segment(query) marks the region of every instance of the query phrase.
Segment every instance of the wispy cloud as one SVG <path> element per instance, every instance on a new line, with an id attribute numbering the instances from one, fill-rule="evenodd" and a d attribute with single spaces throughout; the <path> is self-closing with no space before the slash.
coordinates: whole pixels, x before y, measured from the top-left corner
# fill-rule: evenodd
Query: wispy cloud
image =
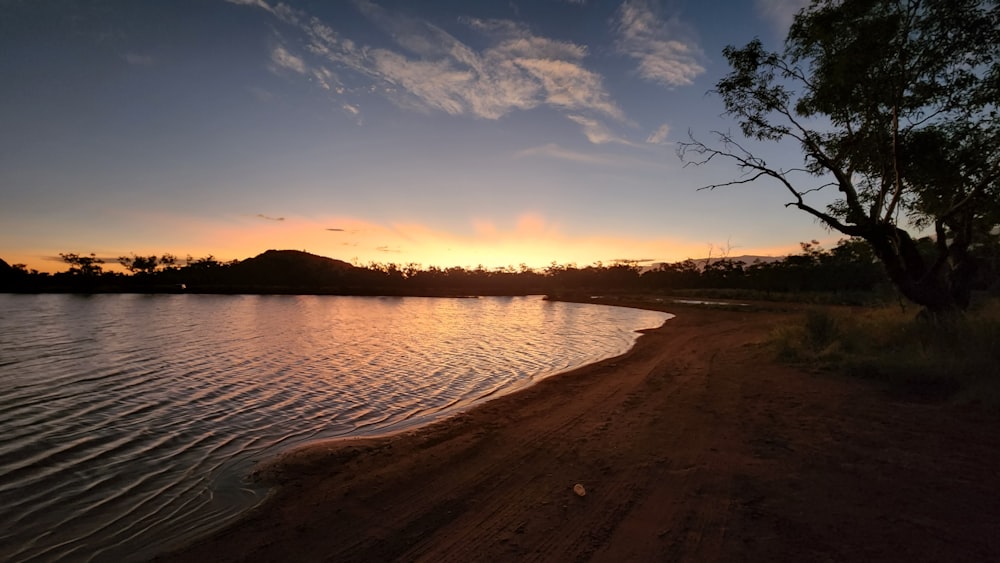
<path id="1" fill-rule="evenodd" d="M 580 115 L 571 114 L 566 117 L 581 126 L 587 139 L 594 144 L 616 143 L 630 146 L 634 146 L 634 143 L 616 135 L 603 123 L 598 120 Z"/>
<path id="2" fill-rule="evenodd" d="M 258 7 L 298 30 L 304 47 L 301 54 L 292 53 L 284 43 L 277 44 L 270 55 L 275 68 L 287 69 L 306 76 L 335 93 L 349 93 L 329 68 L 343 69 L 365 77 L 370 81 L 370 87 L 352 92 L 372 92 L 386 97 L 401 107 L 490 119 L 497 119 L 513 111 L 530 109 L 546 105 L 565 111 L 584 112 L 622 121 L 627 120 L 604 87 L 602 77 L 583 66 L 588 53 L 585 46 L 540 36 L 522 24 L 507 20 L 462 19 L 462 23 L 482 37 L 484 46 L 478 49 L 469 46 L 441 28 L 423 20 L 387 10 L 368 0 L 357 0 L 355 4 L 361 13 L 395 43 L 398 48 L 375 48 L 358 44 L 317 18 L 283 4 L 270 5 L 264 0 L 228 0 L 234 3 Z M 349 103 L 341 106 L 348 111 L 358 105 Z"/>
<path id="3" fill-rule="evenodd" d="M 271 12 L 273 11 L 271 7 L 263 0 L 226 0 L 226 2 L 239 5 L 245 5 L 259 7 Z"/>
<path id="4" fill-rule="evenodd" d="M 517 66 L 525 71 L 542 85 L 544 92 L 544 102 L 568 110 L 591 110 L 619 120 L 625 120 L 624 113 L 613 103 L 603 87 L 601 76 L 571 61 L 536 58 L 519 58 L 514 61 Z"/>
<path id="5" fill-rule="evenodd" d="M 548 144 L 521 150 L 515 153 L 515 157 L 520 158 L 540 157 L 551 158 L 581 163 L 605 165 L 617 164 L 616 159 L 606 155 L 592 154 L 570 150 L 553 143 Z"/>
<path id="6" fill-rule="evenodd" d="M 345 232 L 345 229 L 341 228 L 326 228 L 323 230 L 334 232 Z"/>
<path id="7" fill-rule="evenodd" d="M 638 61 L 638 73 L 643 79 L 671 87 L 691 85 L 696 77 L 704 73 L 705 69 L 700 62 L 704 57 L 691 29 L 677 18 L 664 18 L 658 14 L 648 0 L 626 0 L 619 8 L 615 21 L 618 37 L 616 43 L 618 50 Z"/>
<path id="8" fill-rule="evenodd" d="M 285 217 L 275 217 L 269 216 L 262 214 L 257 214 L 256 217 L 259 218 L 270 221 L 275 221 L 279 222 L 281 221 L 285 221 Z"/>
<path id="9" fill-rule="evenodd" d="M 278 68 L 291 70 L 300 74 L 306 74 L 307 70 L 306 65 L 302 58 L 291 53 L 281 44 L 276 44 L 272 50 L 271 57 L 272 62 Z"/>
<path id="10" fill-rule="evenodd" d="M 663 144 L 669 136 L 670 130 L 670 124 L 664 123 L 652 133 L 649 136 L 646 140 L 647 143 L 656 144 Z"/>
<path id="11" fill-rule="evenodd" d="M 337 75 L 324 66 L 320 66 L 311 68 L 311 78 L 320 86 L 324 89 L 327 90 L 335 89 L 340 87 L 340 82 Z"/>
<path id="12" fill-rule="evenodd" d="M 274 95 L 269 91 L 259 87 L 249 87 L 248 90 L 252 96 L 261 102 L 269 102 L 274 99 Z"/>
<path id="13" fill-rule="evenodd" d="M 759 17 L 772 25 L 776 32 L 782 35 L 786 34 L 794 19 L 794 17 L 798 12 L 809 4 L 809 0 L 755 0 L 755 7 Z"/>

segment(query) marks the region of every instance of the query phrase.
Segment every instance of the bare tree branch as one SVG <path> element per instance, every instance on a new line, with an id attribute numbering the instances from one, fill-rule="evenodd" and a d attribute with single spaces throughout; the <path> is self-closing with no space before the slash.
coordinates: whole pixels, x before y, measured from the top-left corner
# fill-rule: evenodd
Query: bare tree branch
<path id="1" fill-rule="evenodd" d="M 768 167 L 764 161 L 754 156 L 728 135 L 717 131 L 712 133 L 717 135 L 724 146 L 736 148 L 739 152 L 715 149 L 707 146 L 689 134 L 692 142 L 679 144 L 678 154 L 686 165 L 691 164 L 698 166 L 705 164 L 718 157 L 736 162 L 741 169 L 748 172 L 744 177 L 731 181 L 703 186 L 699 190 L 711 190 L 722 187 L 752 183 L 763 177 L 770 177 L 782 184 L 795 200 L 785 205 L 795 207 L 814 216 L 830 227 L 850 236 L 858 236 L 863 231 L 859 227 L 847 225 L 830 215 L 816 209 L 805 202 L 803 195 L 815 190 L 800 191 L 795 188 L 783 172 Z M 690 160 L 684 156 L 690 152 L 707 156 L 699 160 Z"/>

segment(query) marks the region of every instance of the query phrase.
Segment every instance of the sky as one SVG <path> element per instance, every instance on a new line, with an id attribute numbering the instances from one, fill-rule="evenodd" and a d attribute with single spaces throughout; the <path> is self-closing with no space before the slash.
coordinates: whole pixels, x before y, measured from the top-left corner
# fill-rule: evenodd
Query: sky
<path id="1" fill-rule="evenodd" d="M 245 259 L 269 249 L 295 249 L 365 265 L 372 262 L 447 267 L 610 263 L 617 260 L 671 262 L 714 255 L 781 255 L 796 251 L 801 240 L 837 240 L 810 217 L 783 205 L 790 200 L 780 186 L 763 182 L 714 190 L 697 188 L 738 177 L 739 171 L 724 164 L 685 167 L 675 150 L 690 134 L 710 142 L 712 130 L 739 131 L 711 90 L 728 69 L 721 49 L 759 37 L 768 48 L 781 49 L 787 27 L 804 0 L 504 0 L 500 1 L 310 0 L 0 0 L 0 231 L 0 258 L 43 271 L 65 271 L 59 252 L 92 253 L 111 261 L 131 253 Z M 802 162 L 795 145 L 758 147 L 770 162 Z"/>

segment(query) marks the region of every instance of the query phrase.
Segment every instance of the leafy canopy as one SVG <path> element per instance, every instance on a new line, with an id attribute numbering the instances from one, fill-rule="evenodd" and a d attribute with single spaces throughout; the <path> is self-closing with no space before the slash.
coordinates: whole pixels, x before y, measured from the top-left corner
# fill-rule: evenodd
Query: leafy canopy
<path id="1" fill-rule="evenodd" d="M 735 161 L 745 173 L 740 179 L 707 187 L 750 183 L 765 176 L 781 183 L 795 199 L 789 204 L 811 214 L 836 231 L 867 239 L 905 294 L 921 303 L 920 293 L 955 290 L 967 274 L 969 248 L 1000 222 L 1000 125 L 997 105 L 1000 100 L 1000 7 L 997 0 L 815 0 L 793 21 L 783 53 L 767 51 L 759 40 L 723 51 L 733 71 L 717 83 L 717 92 L 745 137 L 762 141 L 797 141 L 805 161 L 802 170 L 778 170 L 750 152 L 729 134 L 718 133 L 721 147 L 711 147 L 695 140 L 680 147 L 681 157 L 700 165 L 719 157 Z M 937 256 L 925 263 L 912 250 L 905 223 L 918 228 L 933 227 L 937 236 Z M 813 192 L 830 189 L 840 191 L 834 203 L 820 209 L 807 199 Z M 794 172 L 804 172 L 822 180 L 804 187 Z"/>

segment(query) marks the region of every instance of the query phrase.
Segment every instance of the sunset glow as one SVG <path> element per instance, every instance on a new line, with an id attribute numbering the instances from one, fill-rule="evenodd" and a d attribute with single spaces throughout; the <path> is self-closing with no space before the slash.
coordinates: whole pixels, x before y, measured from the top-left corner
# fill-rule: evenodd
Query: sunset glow
<path id="1" fill-rule="evenodd" d="M 616 261 L 671 262 L 729 250 L 733 254 L 778 255 L 797 250 L 799 241 L 830 238 L 813 220 L 788 208 L 780 187 L 765 184 L 705 192 L 697 188 L 739 174 L 727 166 L 683 167 L 674 152 L 689 130 L 703 137 L 732 125 L 720 117 L 721 101 L 705 94 L 727 69 L 719 54 L 724 46 L 759 36 L 774 46 L 783 40 L 782 27 L 801 2 L 759 0 L 733 4 L 723 13 L 700 4 L 630 0 L 608 3 L 546 1 L 519 6 L 505 2 L 464 4 L 357 1 L 319 5 L 252 0 L 218 0 L 100 11 L 84 5 L 5 4 L 0 72 L 11 79 L 0 93 L 0 181 L 0 258 L 43 271 L 60 271 L 59 252 L 92 253 L 109 260 L 129 253 L 244 259 L 270 249 L 298 249 L 347 261 L 491 268 Z M 777 147 L 762 153 L 771 161 L 799 164 L 796 147 Z"/>

